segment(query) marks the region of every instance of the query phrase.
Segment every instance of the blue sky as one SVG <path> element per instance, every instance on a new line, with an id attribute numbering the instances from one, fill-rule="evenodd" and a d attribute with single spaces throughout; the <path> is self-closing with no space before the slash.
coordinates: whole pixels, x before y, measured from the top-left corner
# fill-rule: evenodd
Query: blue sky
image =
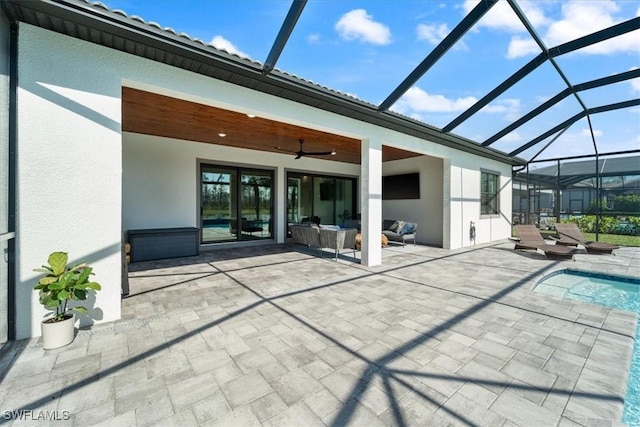
<path id="1" fill-rule="evenodd" d="M 478 1 L 392 0 L 353 1 L 349 0 L 309 0 L 276 66 L 281 70 L 375 104 L 382 102 L 458 23 Z M 390 109 L 438 127 L 443 127 L 538 54 L 540 50 L 505 1 L 500 1 Z M 286 0 L 105 0 L 105 5 L 173 29 L 221 49 L 261 62 L 265 61 L 290 5 Z M 548 49 L 640 15 L 640 0 L 546 0 L 524 1 L 518 3 Z M 567 85 L 548 61 L 452 132 L 481 142 L 564 89 Z M 628 34 L 555 58 L 567 78 L 574 85 L 640 67 L 640 29 Z M 590 116 L 599 153 L 640 149 L 640 106 Z M 491 146 L 508 153 L 583 110 L 577 99 L 570 97 Z M 538 159 L 594 153 L 588 121 L 583 118 L 572 126 L 540 155 Z M 640 78 L 579 93 L 580 98 L 589 108 L 640 98 Z M 530 159 L 549 142 L 549 138 L 519 155 Z"/>

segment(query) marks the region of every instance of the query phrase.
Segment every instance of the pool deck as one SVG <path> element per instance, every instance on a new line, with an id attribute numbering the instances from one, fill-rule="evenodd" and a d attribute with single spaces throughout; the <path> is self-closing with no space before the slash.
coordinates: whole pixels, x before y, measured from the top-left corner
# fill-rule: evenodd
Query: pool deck
<path id="1" fill-rule="evenodd" d="M 572 261 L 549 261 L 540 253 L 513 250 L 513 244 L 506 241 L 453 251 L 423 246 L 391 246 L 383 250 L 383 266 L 363 267 L 345 252 L 336 263 L 330 253 L 278 245 L 204 252 L 198 257 L 139 263 L 130 265 L 131 295 L 122 302 L 122 320 L 80 331 L 72 344 L 60 349 L 43 351 L 38 338 L 8 343 L 0 353 L 0 410 L 54 411 L 66 421 L 13 422 L 0 415 L 0 424 L 63 426 L 231 425 L 300 426 L 382 425 L 581 426 L 620 425 L 637 315 L 531 292 L 538 280 L 561 268 L 640 277 L 640 248 L 622 248 L 614 255 L 577 254 Z"/>

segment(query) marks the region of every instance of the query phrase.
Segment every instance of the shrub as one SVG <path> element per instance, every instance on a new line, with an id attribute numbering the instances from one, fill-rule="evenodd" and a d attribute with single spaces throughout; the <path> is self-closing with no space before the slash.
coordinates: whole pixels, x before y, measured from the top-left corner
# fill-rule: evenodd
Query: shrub
<path id="1" fill-rule="evenodd" d="M 635 212 L 640 213 L 640 195 L 619 195 L 615 197 L 615 210 L 621 212 Z"/>

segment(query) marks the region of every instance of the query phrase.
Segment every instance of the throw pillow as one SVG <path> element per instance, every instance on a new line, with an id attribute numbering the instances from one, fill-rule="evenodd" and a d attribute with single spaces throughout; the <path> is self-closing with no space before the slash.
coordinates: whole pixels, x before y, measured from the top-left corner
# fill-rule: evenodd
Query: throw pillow
<path id="1" fill-rule="evenodd" d="M 397 228 L 397 225 L 398 221 L 395 221 L 386 229 L 390 231 L 396 232 Z"/>
<path id="2" fill-rule="evenodd" d="M 401 220 L 395 222 L 396 227 L 391 230 L 399 234 L 403 234 L 401 232 L 406 223 L 403 221 L 399 221 Z"/>
<path id="3" fill-rule="evenodd" d="M 403 235 L 406 234 L 410 234 L 414 232 L 415 231 L 415 227 L 413 223 L 407 222 L 406 222 L 398 233 Z"/>

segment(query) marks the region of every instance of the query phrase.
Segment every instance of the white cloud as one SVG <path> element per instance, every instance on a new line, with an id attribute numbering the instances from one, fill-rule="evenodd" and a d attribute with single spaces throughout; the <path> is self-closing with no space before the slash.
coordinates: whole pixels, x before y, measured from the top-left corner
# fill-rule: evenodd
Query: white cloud
<path id="1" fill-rule="evenodd" d="M 562 3 L 562 18 L 550 24 L 542 36 L 547 47 L 553 47 L 609 27 L 621 22 L 621 19 L 616 19 L 615 15 L 620 9 L 614 0 L 600 0 L 580 1 L 572 0 Z M 640 53 L 640 44 L 638 40 L 637 32 L 631 32 L 584 48 L 575 52 L 581 54 L 604 55 L 611 55 L 619 53 Z M 508 58 L 514 58 L 531 54 L 532 50 L 528 44 L 513 38 L 508 50 Z"/>
<path id="2" fill-rule="evenodd" d="M 632 89 L 632 91 L 636 92 L 640 92 L 640 78 L 635 78 L 629 81 Z M 632 67 L 629 71 L 637 69 L 639 67 Z"/>
<path id="3" fill-rule="evenodd" d="M 584 128 L 580 130 L 580 135 L 583 137 L 588 137 L 590 140 L 591 136 L 591 132 L 590 129 L 586 128 Z M 594 137 L 597 138 L 603 136 L 603 132 L 600 130 L 595 129 L 593 132 Z"/>
<path id="4" fill-rule="evenodd" d="M 237 55 L 244 58 L 251 58 L 248 54 L 240 50 L 232 43 L 230 41 L 219 35 L 216 35 L 210 42 L 211 45 L 218 49 L 227 51 L 229 53 Z"/>
<path id="5" fill-rule="evenodd" d="M 550 48 L 612 26 L 624 20 L 615 16 L 621 10 L 614 0 L 567 0 L 561 3 L 561 18 L 553 22 L 545 13 L 545 8 L 553 7 L 556 3 L 536 1 L 519 1 L 518 3 L 529 21 L 541 36 L 546 46 Z M 523 35 L 513 37 L 507 50 L 507 58 L 512 59 L 539 53 L 539 49 L 506 1 L 498 1 L 479 22 L 477 26 L 497 30 L 518 33 Z M 619 53 L 640 53 L 640 45 L 638 41 L 637 30 L 581 49 L 576 53 L 598 55 L 611 55 Z M 478 4 L 479 0 L 465 0 L 463 8 L 467 14 Z M 635 14 L 640 17 L 640 7 Z"/>
<path id="6" fill-rule="evenodd" d="M 425 40 L 434 45 L 436 45 L 442 41 L 447 35 L 450 31 L 446 23 L 429 25 L 425 24 L 419 24 L 417 27 L 417 34 L 418 40 Z"/>
<path id="7" fill-rule="evenodd" d="M 315 44 L 319 43 L 320 39 L 320 35 L 315 33 L 313 34 L 309 34 L 307 37 L 307 41 L 311 44 Z"/>
<path id="8" fill-rule="evenodd" d="M 523 141 L 523 137 L 516 131 L 512 131 L 500 139 L 500 142 L 511 143 L 519 142 Z M 516 148 L 518 147 L 514 147 L 512 148 Z"/>
<path id="9" fill-rule="evenodd" d="M 524 32 L 526 29 L 506 1 L 498 1 L 482 18 L 477 25 L 510 32 Z M 534 27 L 543 26 L 547 25 L 549 21 L 540 6 L 541 2 L 520 1 L 518 4 Z M 466 13 L 470 12 L 480 2 L 477 0 L 466 0 L 463 7 Z"/>
<path id="10" fill-rule="evenodd" d="M 453 99 L 449 99 L 442 95 L 432 95 L 421 89 L 414 86 L 407 91 L 394 106 L 392 109 L 402 114 L 409 115 L 426 112 L 435 113 L 441 113 L 460 112 L 464 111 L 477 102 L 477 99 L 473 97 L 468 97 Z"/>
<path id="11" fill-rule="evenodd" d="M 480 110 L 482 112 L 494 114 L 499 114 L 503 115 L 506 120 L 510 121 L 514 121 L 520 117 L 520 109 L 521 103 L 520 99 L 510 98 L 494 101 Z"/>
<path id="12" fill-rule="evenodd" d="M 512 59 L 532 54 L 533 55 L 538 55 L 541 51 L 540 47 L 537 45 L 533 39 L 524 39 L 519 36 L 513 36 L 509 44 L 506 57 L 509 59 Z"/>
<path id="13" fill-rule="evenodd" d="M 391 44 L 391 32 L 387 26 L 378 22 L 374 21 L 372 16 L 367 13 L 365 9 L 354 9 L 341 17 L 335 25 L 335 29 L 342 38 L 348 41 L 359 40 L 363 42 L 381 45 Z"/>

